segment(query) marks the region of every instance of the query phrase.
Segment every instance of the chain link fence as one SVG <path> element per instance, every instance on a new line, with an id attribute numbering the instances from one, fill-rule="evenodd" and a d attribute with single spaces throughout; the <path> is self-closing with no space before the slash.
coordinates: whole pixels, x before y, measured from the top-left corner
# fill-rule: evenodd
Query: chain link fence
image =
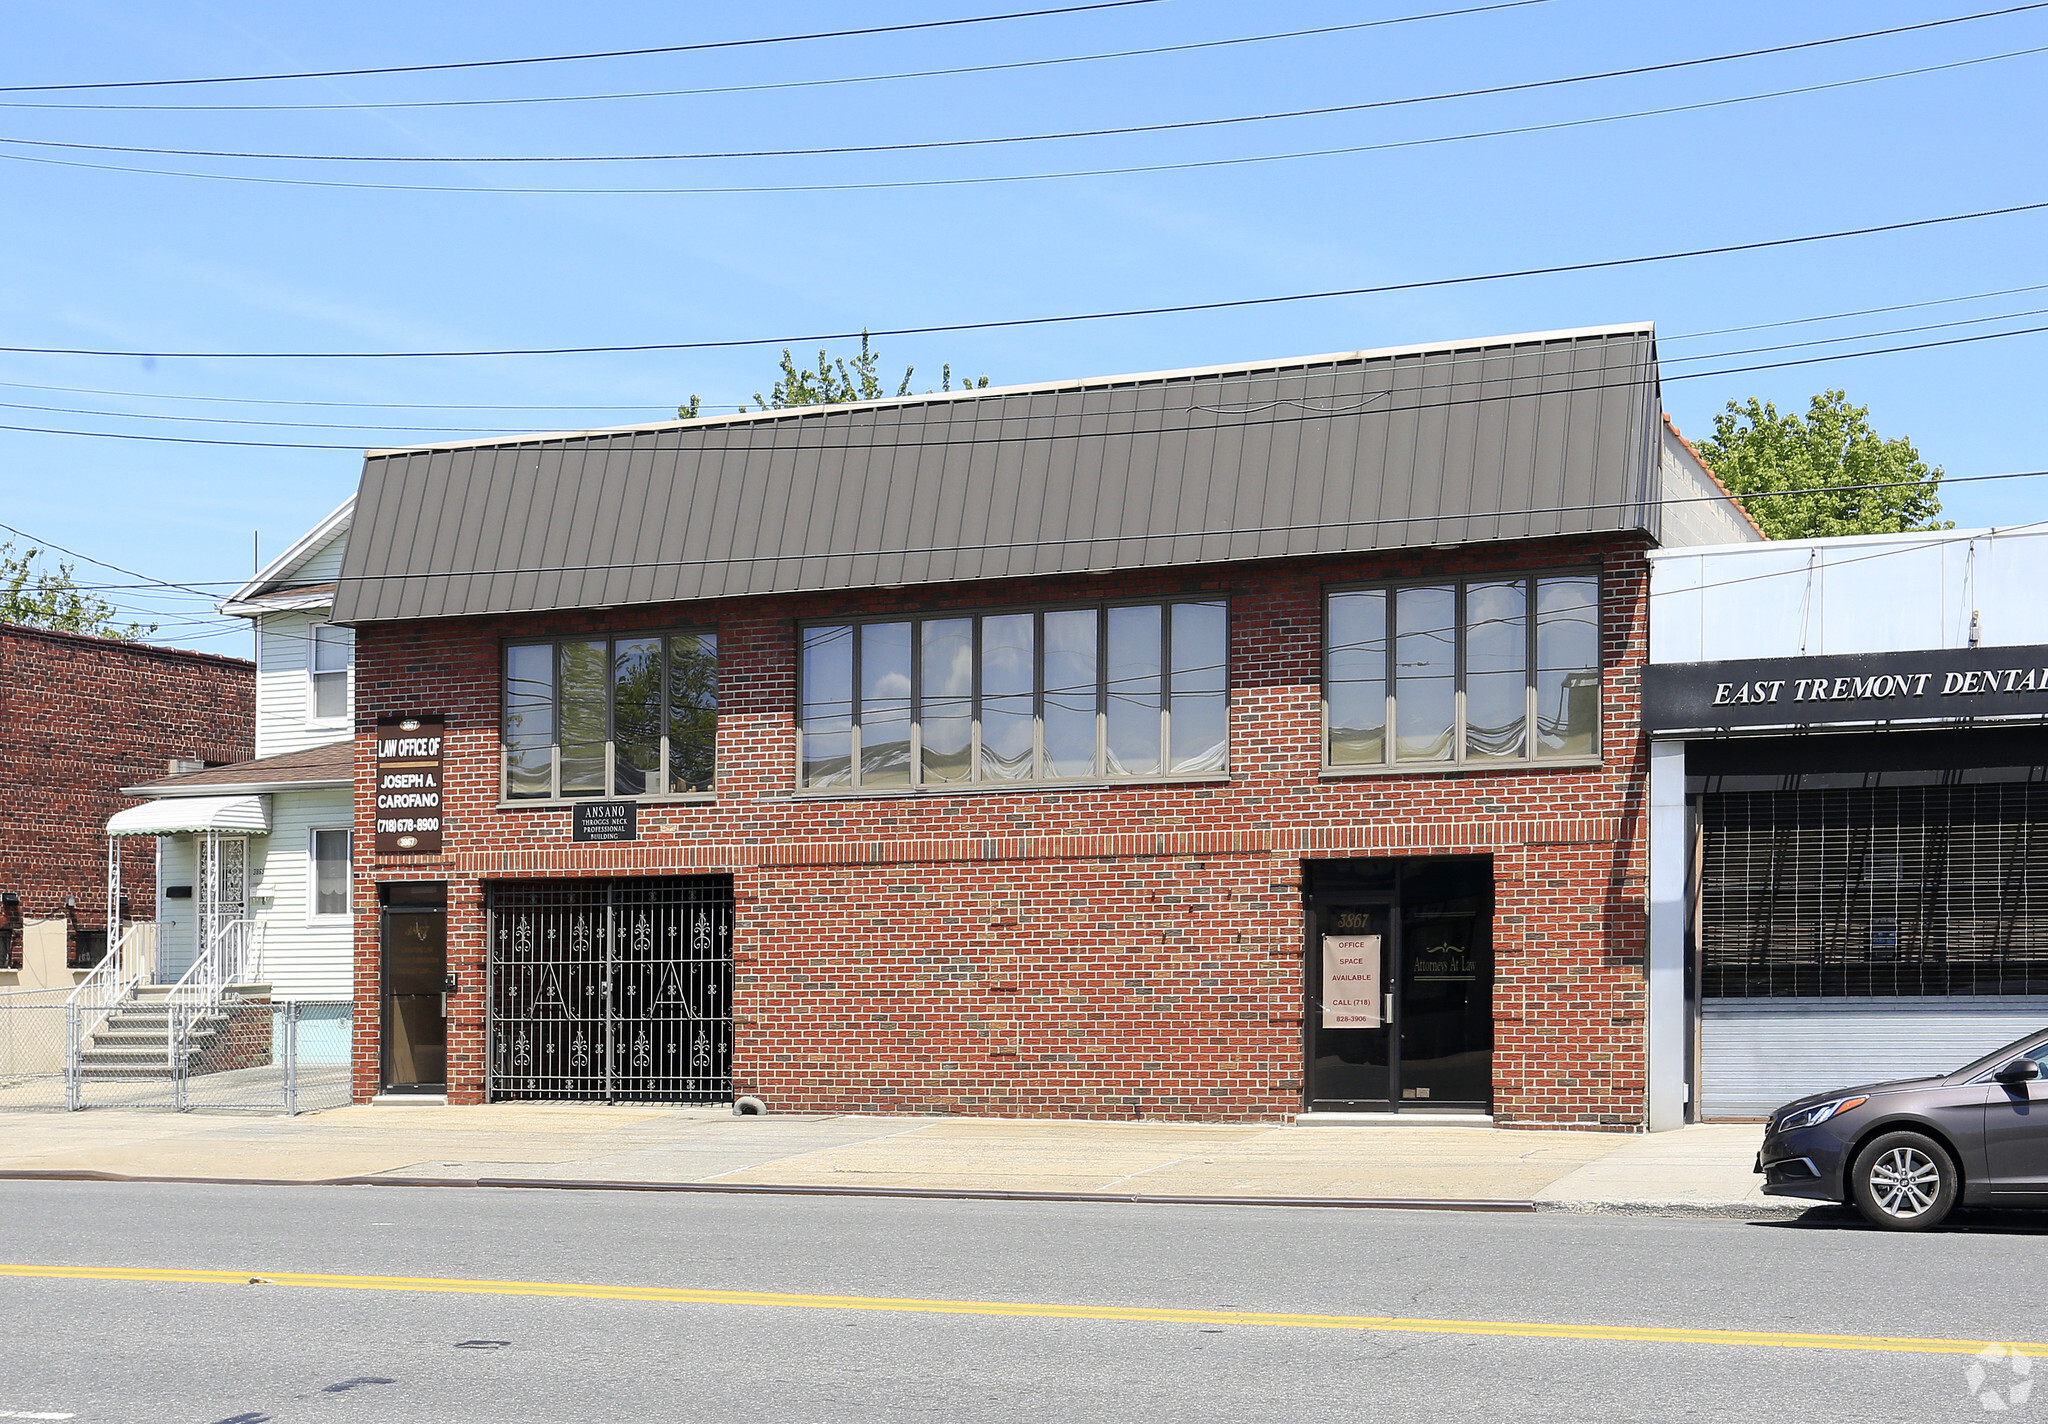
<path id="1" fill-rule="evenodd" d="M 62 990 L 0 995 L 0 1109 L 122 1106 L 183 1111 L 246 1110 L 291 1114 L 342 1107 L 349 1103 L 353 1004 L 344 1000 L 256 1000 L 231 997 L 205 1011 L 166 1005 L 152 1015 L 111 1016 L 97 1024 L 83 1021 Z"/>

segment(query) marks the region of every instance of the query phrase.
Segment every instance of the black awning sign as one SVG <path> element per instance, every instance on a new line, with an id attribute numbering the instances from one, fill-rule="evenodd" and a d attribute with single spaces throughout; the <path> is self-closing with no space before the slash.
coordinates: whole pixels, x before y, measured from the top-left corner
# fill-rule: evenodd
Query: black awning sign
<path id="1" fill-rule="evenodd" d="M 1663 734 L 1850 724 L 1931 723 L 2048 717 L 2048 645 L 1649 665 L 1643 674 L 1643 717 L 1646 731 Z"/>
<path id="2" fill-rule="evenodd" d="M 580 842 L 617 842 L 637 840 L 637 804 L 630 801 L 612 802 L 579 802 L 572 807 L 572 840 Z"/>

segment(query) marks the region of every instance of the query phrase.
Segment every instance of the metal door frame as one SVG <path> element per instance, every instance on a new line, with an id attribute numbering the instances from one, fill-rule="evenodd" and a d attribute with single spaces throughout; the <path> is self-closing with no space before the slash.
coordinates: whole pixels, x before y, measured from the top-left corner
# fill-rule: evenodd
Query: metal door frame
<path id="1" fill-rule="evenodd" d="M 1411 874 L 1423 866 L 1447 862 L 1483 862 L 1488 866 L 1488 935 L 1489 952 L 1488 1007 L 1491 1014 L 1499 984 L 1499 948 L 1491 930 L 1498 907 L 1494 897 L 1499 859 L 1489 853 L 1401 857 L 1352 857 L 1303 861 L 1303 915 L 1301 1073 L 1301 1099 L 1304 1111 L 1315 1111 L 1313 1048 L 1320 983 L 1309 976 L 1311 937 L 1319 969 L 1322 943 L 1315 912 L 1336 905 L 1385 909 L 1388 925 L 1383 954 L 1384 993 L 1391 998 L 1391 1012 L 1384 1018 L 1389 1035 L 1388 1094 L 1384 1111 L 1402 1112 L 1402 1028 L 1406 1010 L 1402 952 L 1407 883 Z M 1387 886 L 1346 891 L 1336 887 L 1310 887 L 1309 867 L 1318 863 L 1335 865 L 1349 863 L 1385 868 Z M 1490 1058 L 1487 1098 L 1476 1105 L 1466 1100 L 1407 1100 L 1408 1112 L 1492 1113 L 1495 1095 Z M 1327 1111 L 1344 1111 L 1335 1104 L 1373 1104 L 1369 1110 L 1378 1111 L 1381 1100 L 1329 1098 Z"/>
<path id="2" fill-rule="evenodd" d="M 485 1085 L 487 1101 L 720 1102 L 732 1100 L 734 885 L 730 875 L 612 878 L 582 880 L 504 879 L 485 885 Z M 602 1072 L 589 1074 L 588 1091 L 574 1090 L 575 1074 L 559 1071 L 528 1071 L 525 1080 L 552 1079 L 559 1092 L 508 1089 L 500 1060 L 501 952 L 499 931 L 502 914 L 517 908 L 571 915 L 580 912 L 595 920 L 588 967 L 599 975 Z M 666 966 L 683 969 L 709 970 L 708 997 L 719 1000 L 714 1013 L 683 999 L 684 1023 L 713 1028 L 706 1071 L 697 1071 L 698 1040 L 692 1038 L 687 1072 L 668 1075 L 680 1084 L 669 1094 L 654 1088 L 634 1092 L 618 1071 L 622 1028 L 634 1023 L 641 1027 L 639 1047 L 649 1046 L 647 1030 L 666 1021 L 625 1009 L 618 988 L 622 978 L 637 966 Z M 624 953 L 630 904 L 620 904 L 621 892 L 658 893 L 665 890 L 676 894 L 673 910 L 672 935 L 688 922 L 687 939 L 673 956 L 632 960 Z M 519 906 L 504 903 L 519 896 L 561 895 L 559 904 Z M 577 962 L 567 955 L 551 961 L 558 972 L 555 991 L 568 1003 L 559 975 Z M 699 936 L 705 925 L 713 925 L 709 936 Z M 639 987 L 628 983 L 628 996 Z M 665 1075 L 649 1073 L 650 1082 Z"/>
<path id="3" fill-rule="evenodd" d="M 407 918 L 419 915 L 440 915 L 442 923 L 442 967 L 445 975 L 449 958 L 448 933 L 448 905 L 445 897 L 440 905 L 378 903 L 378 1093 L 395 1095 L 446 1093 L 448 1076 L 448 1020 L 446 994 L 442 995 L 442 1031 L 443 1081 L 438 1084 L 392 1084 L 390 1057 L 392 1042 L 393 995 L 390 991 L 389 932 L 393 917 Z"/>

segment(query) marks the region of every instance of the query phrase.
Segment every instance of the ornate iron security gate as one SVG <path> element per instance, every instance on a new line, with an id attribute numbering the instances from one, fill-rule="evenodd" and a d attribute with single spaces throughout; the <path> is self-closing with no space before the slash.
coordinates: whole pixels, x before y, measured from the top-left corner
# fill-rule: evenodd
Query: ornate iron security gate
<path id="1" fill-rule="evenodd" d="M 732 886 L 729 878 L 698 877 L 685 879 L 502 883 L 489 889 L 489 1097 L 493 1100 L 712 1102 L 731 1099 Z"/>

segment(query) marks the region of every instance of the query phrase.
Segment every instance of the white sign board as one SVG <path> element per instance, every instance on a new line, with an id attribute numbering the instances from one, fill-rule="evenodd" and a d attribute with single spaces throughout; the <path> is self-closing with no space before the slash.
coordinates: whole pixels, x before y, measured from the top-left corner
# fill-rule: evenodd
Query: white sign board
<path id="1" fill-rule="evenodd" d="M 1322 1027 L 1327 1028 L 1377 1028 L 1381 1026 L 1381 935 L 1332 936 L 1327 935 L 1322 938 Z"/>

